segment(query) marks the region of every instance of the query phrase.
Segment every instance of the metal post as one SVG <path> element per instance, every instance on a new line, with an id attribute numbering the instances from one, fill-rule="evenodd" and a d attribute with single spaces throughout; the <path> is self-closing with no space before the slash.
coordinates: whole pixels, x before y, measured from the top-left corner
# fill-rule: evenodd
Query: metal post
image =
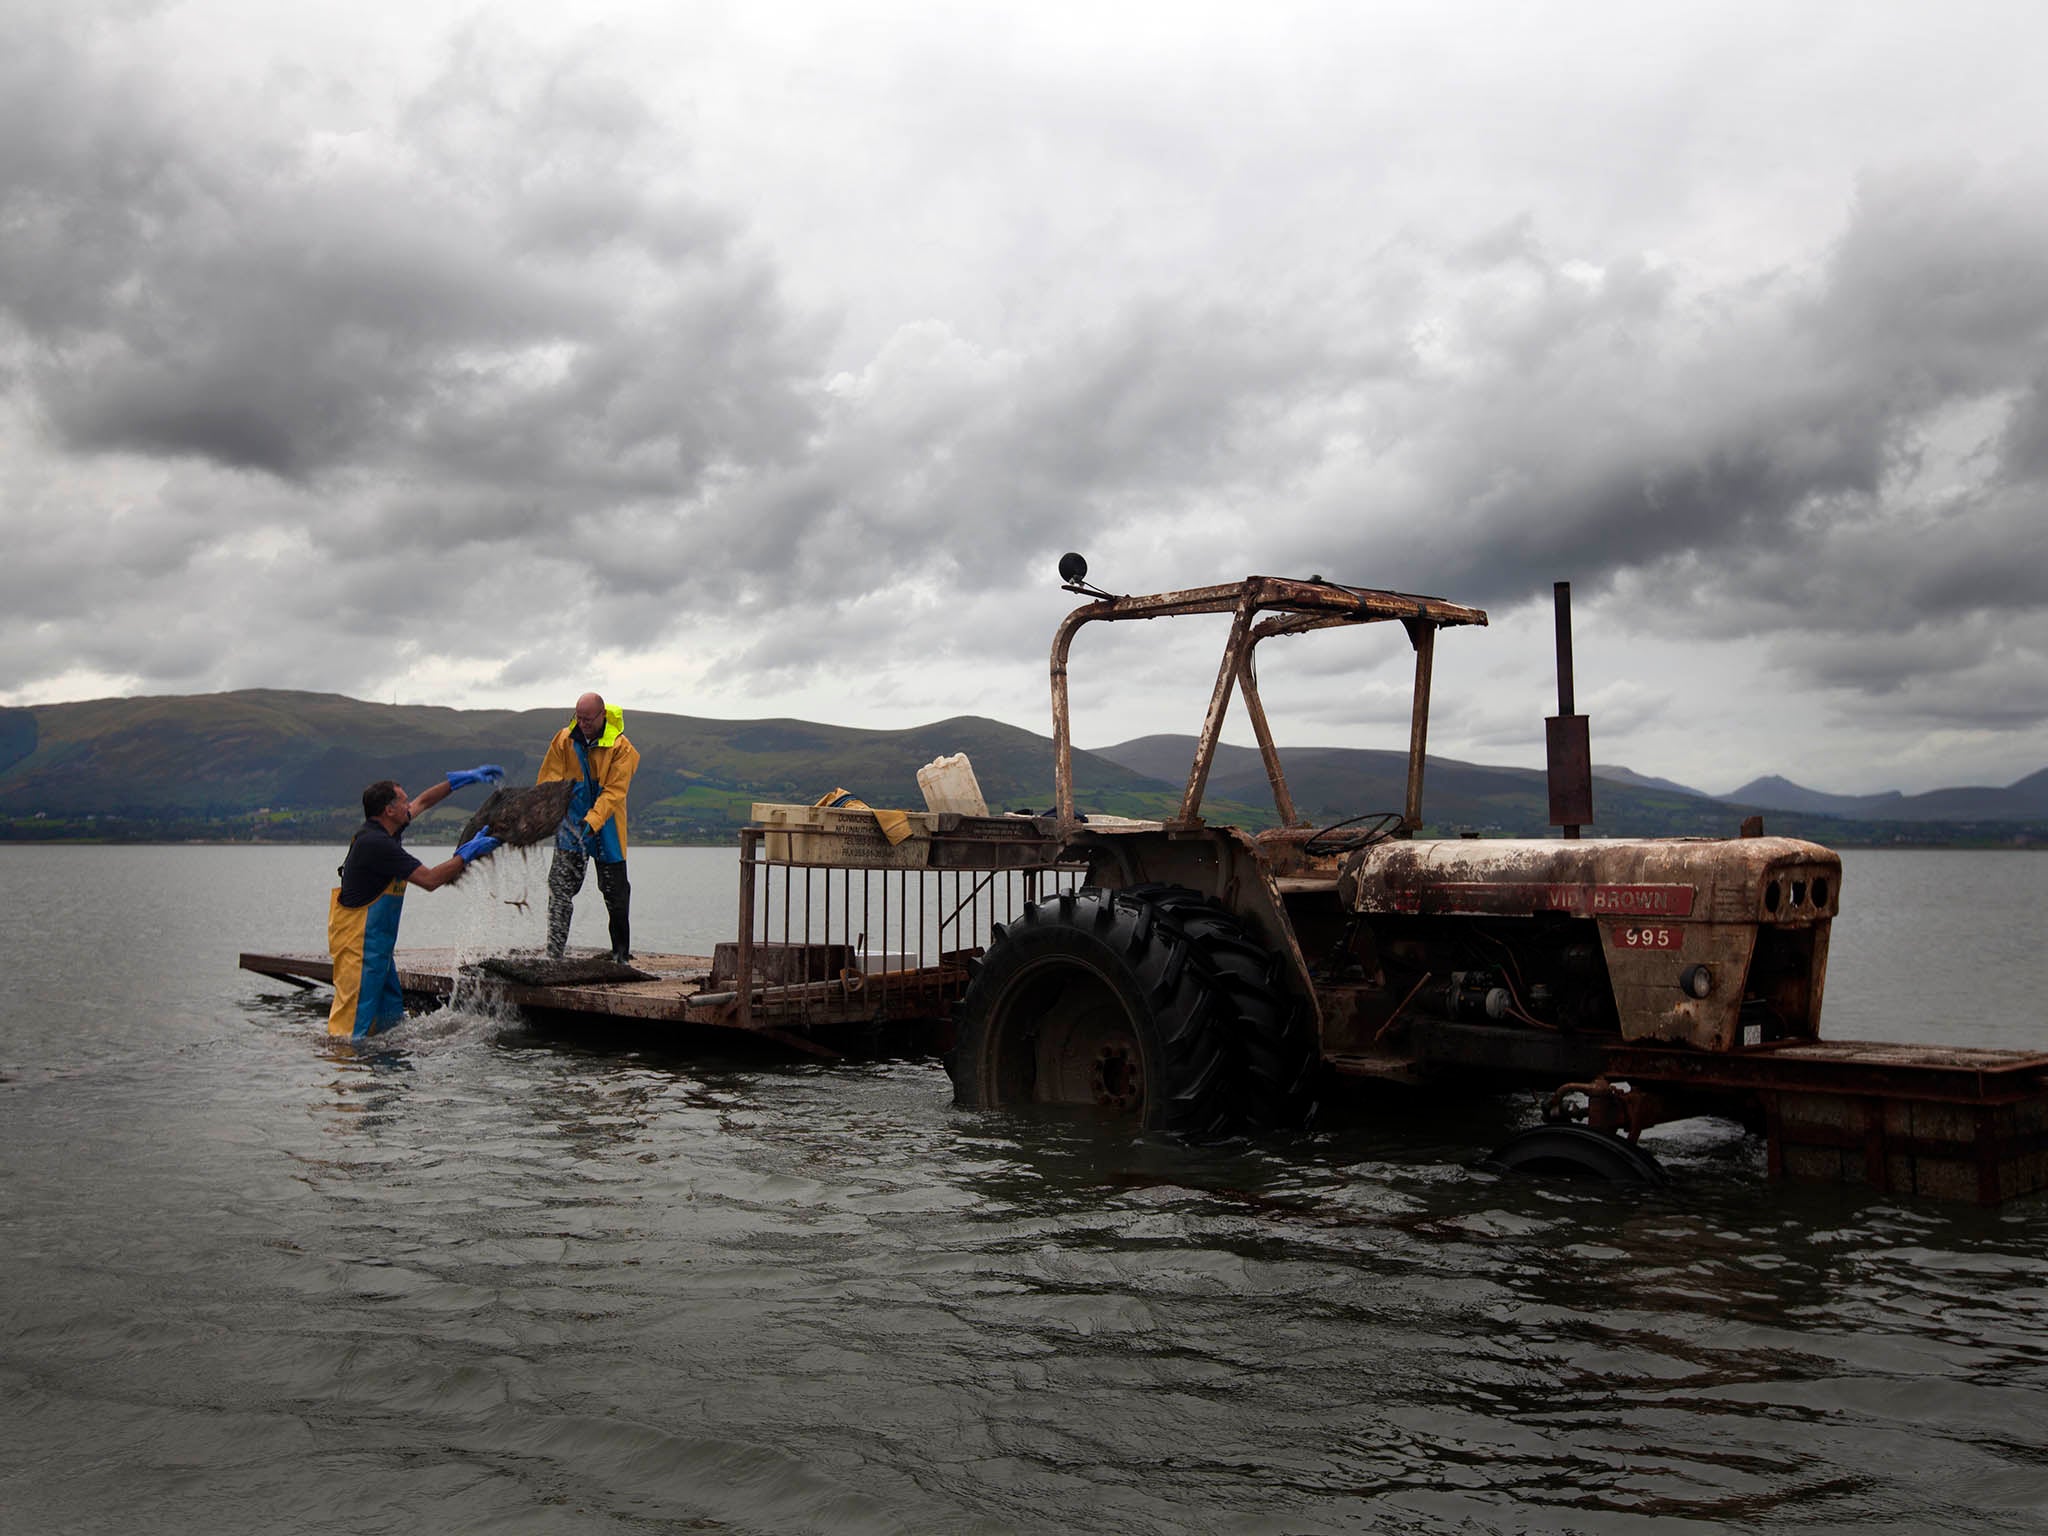
<path id="1" fill-rule="evenodd" d="M 743 1029 L 751 1027 L 752 966 L 756 884 L 756 857 L 762 835 L 759 831 L 744 828 L 740 834 L 739 915 L 735 986 L 737 1023 Z"/>
<path id="2" fill-rule="evenodd" d="M 1248 591 L 1238 605 L 1202 729 L 1178 818 L 1181 823 L 1191 825 L 1198 823 L 1200 806 L 1213 762 L 1221 730 L 1245 651 L 1249 629 L 1257 607 L 1256 595 Z"/>
<path id="3" fill-rule="evenodd" d="M 1555 633 L 1557 668 L 1558 715 L 1567 717 L 1575 714 L 1575 696 L 1571 617 L 1571 591 L 1569 581 L 1554 582 Z"/>
<path id="4" fill-rule="evenodd" d="M 1257 687 L 1253 657 L 1257 640 L 1255 635 L 1247 645 L 1238 674 L 1237 687 L 1251 721 L 1282 825 L 1289 828 L 1301 823 L 1288 788 L 1282 766 Z"/>
<path id="5" fill-rule="evenodd" d="M 1546 720 L 1547 773 L 1551 824 L 1561 827 L 1564 839 L 1578 840 L 1581 826 L 1593 822 L 1592 783 L 1589 724 L 1585 717 L 1576 713 L 1569 582 L 1554 583 L 1555 621 L 1559 714 Z"/>
<path id="6" fill-rule="evenodd" d="M 1425 618 L 1418 618 L 1405 624 L 1415 651 L 1415 668 L 1407 792 L 1404 821 L 1410 833 L 1420 830 L 1422 818 L 1422 802 L 1436 626 Z"/>

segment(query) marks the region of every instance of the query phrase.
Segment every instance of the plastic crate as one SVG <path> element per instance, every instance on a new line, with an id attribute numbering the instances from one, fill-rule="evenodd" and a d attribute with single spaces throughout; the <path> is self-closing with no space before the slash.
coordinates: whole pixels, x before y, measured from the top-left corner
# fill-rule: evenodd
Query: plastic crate
<path id="1" fill-rule="evenodd" d="M 871 810 L 765 803 L 755 803 L 752 808 L 753 822 L 766 830 L 763 853 L 768 862 L 855 868 L 921 869 L 929 866 L 932 835 L 937 817 L 930 812 L 906 812 L 911 834 L 893 845 L 882 833 Z"/>

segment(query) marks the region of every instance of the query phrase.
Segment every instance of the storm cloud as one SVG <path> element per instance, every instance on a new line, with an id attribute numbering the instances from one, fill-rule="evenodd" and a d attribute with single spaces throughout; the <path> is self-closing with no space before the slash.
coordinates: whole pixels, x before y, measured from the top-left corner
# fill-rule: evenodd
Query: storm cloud
<path id="1" fill-rule="evenodd" d="M 1280 107 L 1314 37 L 1246 53 L 1195 24 L 1191 61 L 1142 71 L 1020 31 L 1001 58 L 950 32 L 910 29 L 896 52 L 831 51 L 834 29 L 541 32 L 516 9 L 381 24 L 406 62 L 373 84 L 284 37 L 208 61 L 206 10 L 27 8 L 0 68 L 0 474 L 11 557 L 0 568 L 0 698 L 275 685 L 475 703 L 548 700 L 602 670 L 675 708 L 905 722 L 975 709 L 1038 726 L 1054 559 L 1079 547 L 1118 591 L 1310 570 L 1525 613 L 1570 577 L 1590 616 L 1648 611 L 1772 689 L 1912 730 L 1973 731 L 2017 777 L 2047 745 L 2048 582 L 2048 191 L 2026 157 L 1872 148 L 1826 159 L 1833 213 L 1798 218 L 1733 241 L 1658 175 L 1707 172 L 1664 108 L 1617 98 L 1635 147 L 1568 178 L 1491 138 L 1438 197 L 1389 149 L 1344 160 L 1342 134 L 1404 124 L 1462 156 L 1458 101 L 1346 96 L 1334 70 L 1307 74 L 1330 118 Z M 1308 710 L 1338 734 L 1394 711 L 1393 672 Z M 1445 707 L 1449 744 L 1498 740 L 1485 699 Z M 1618 688 L 1607 699 L 1618 730 L 1655 720 L 1655 694 Z M 1204 115 L 1217 91 L 1236 101 L 1246 142 L 1234 147 Z M 1656 44 L 1673 58 L 1706 44 L 1680 26 Z"/>

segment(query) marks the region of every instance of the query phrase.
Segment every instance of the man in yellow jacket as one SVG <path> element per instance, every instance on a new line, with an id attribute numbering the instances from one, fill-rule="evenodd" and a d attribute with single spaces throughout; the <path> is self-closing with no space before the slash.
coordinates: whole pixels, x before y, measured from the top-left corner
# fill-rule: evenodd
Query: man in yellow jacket
<path id="1" fill-rule="evenodd" d="M 549 876 L 548 956 L 560 959 L 567 944 L 575 897 L 582 887 L 589 862 L 596 861 L 598 887 L 607 908 L 612 959 L 625 964 L 631 957 L 628 914 L 630 890 L 626 869 L 626 796 L 640 757 L 623 732 L 623 713 L 593 692 L 578 698 L 572 723 L 556 734 L 548 747 L 538 774 L 538 784 L 565 779 L 577 782 L 559 830 Z"/>

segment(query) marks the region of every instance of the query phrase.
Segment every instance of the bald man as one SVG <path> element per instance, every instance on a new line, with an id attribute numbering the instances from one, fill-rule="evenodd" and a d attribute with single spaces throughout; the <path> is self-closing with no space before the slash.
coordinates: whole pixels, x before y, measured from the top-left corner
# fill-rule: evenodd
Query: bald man
<path id="1" fill-rule="evenodd" d="M 626 796 L 640 757 L 623 732 L 623 712 L 592 691 L 577 699 L 573 721 L 552 739 L 538 773 L 538 784 L 564 779 L 576 782 L 568 810 L 558 830 L 549 877 L 548 956 L 560 959 L 566 947 L 576 896 L 582 887 L 588 864 L 596 862 L 598 887 L 607 908 L 612 959 L 621 963 L 630 962 L 629 905 L 630 890 L 626 870 Z"/>

